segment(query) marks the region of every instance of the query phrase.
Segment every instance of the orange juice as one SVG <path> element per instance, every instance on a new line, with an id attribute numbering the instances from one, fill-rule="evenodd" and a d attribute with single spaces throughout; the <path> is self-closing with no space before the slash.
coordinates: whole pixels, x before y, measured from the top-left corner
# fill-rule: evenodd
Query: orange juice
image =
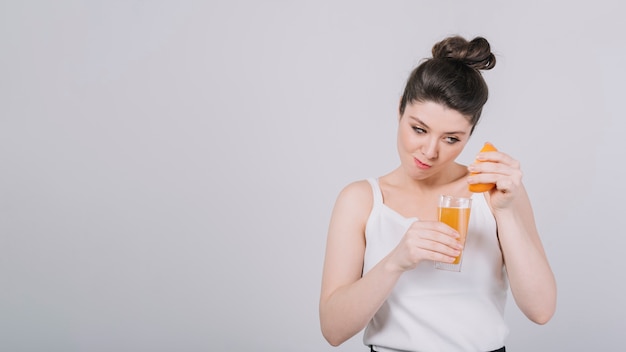
<path id="1" fill-rule="evenodd" d="M 470 208 L 448 207 L 439 207 L 439 221 L 440 221 L 448 225 L 458 231 L 460 235 L 459 241 L 463 245 L 465 244 L 468 228 L 470 213 Z M 452 264 L 459 264 L 463 252 L 461 252 Z"/>

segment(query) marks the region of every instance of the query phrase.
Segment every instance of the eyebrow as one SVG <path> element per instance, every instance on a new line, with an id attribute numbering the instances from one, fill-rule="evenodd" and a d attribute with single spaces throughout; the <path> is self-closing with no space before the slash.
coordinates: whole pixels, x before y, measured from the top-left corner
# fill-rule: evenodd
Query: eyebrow
<path id="1" fill-rule="evenodd" d="M 431 128 L 428 125 L 418 118 L 414 116 L 410 115 L 408 117 L 410 118 L 419 124 L 420 124 L 427 128 Z M 459 134 L 464 135 L 467 133 L 464 131 L 451 131 L 449 132 L 444 132 L 444 134 Z"/>

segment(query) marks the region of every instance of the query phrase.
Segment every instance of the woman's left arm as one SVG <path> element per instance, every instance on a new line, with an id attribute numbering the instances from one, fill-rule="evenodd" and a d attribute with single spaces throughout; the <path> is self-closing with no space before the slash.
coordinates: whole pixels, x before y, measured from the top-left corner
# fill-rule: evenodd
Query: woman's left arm
<path id="1" fill-rule="evenodd" d="M 523 313 L 532 321 L 539 324 L 545 324 L 550 320 L 556 310 L 556 283 L 536 227 L 533 213 L 527 193 L 522 185 L 516 192 L 515 199 L 507 209 L 494 210 L 498 229 L 498 234 L 512 293 L 516 303 Z"/>
<path id="2" fill-rule="evenodd" d="M 516 303 L 521 310 L 529 319 L 538 324 L 545 324 L 550 320 L 556 310 L 556 282 L 538 233 L 530 200 L 522 182 L 522 173 L 518 161 L 501 152 L 489 152 L 479 154 L 478 159 L 483 162 L 470 165 L 470 171 L 480 173 L 469 178 L 469 183 L 495 183 L 496 187 L 489 192 L 488 199 L 497 223 L 498 235 L 510 284 L 511 290 Z"/>

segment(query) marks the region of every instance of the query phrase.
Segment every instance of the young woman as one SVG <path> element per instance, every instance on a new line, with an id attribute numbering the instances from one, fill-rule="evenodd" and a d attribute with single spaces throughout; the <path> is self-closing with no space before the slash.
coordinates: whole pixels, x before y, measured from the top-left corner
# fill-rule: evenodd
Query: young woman
<path id="1" fill-rule="evenodd" d="M 337 346 L 364 329 L 364 343 L 373 351 L 503 351 L 508 330 L 503 317 L 509 286 L 518 308 L 533 322 L 543 324 L 550 320 L 556 308 L 556 283 L 537 231 L 530 202 L 523 185 L 519 162 L 501 151 L 479 153 L 475 163 L 465 167 L 455 161 L 466 145 L 479 119 L 489 92 L 480 70 L 494 68 L 496 60 L 486 39 L 478 37 L 470 41 L 455 35 L 434 45 L 431 58 L 421 63 L 409 76 L 400 104 L 397 142 L 401 165 L 386 175 L 349 184 L 339 193 L 329 227 L 320 301 L 320 317 L 322 333 L 331 345 Z M 464 249 L 457 240 L 458 232 L 437 220 L 438 196 L 442 194 L 473 198 L 468 234 Z M 462 272 L 452 272 L 434 269 L 433 261 L 452 262 L 463 248 Z M 496 187 L 485 193 L 471 193 L 467 185 L 475 183 L 495 183 Z"/>

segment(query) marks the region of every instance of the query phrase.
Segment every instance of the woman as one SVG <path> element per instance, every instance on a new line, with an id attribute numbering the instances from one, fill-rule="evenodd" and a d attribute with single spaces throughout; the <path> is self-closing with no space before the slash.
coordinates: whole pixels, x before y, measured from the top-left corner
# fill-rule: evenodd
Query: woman
<path id="1" fill-rule="evenodd" d="M 495 58 L 486 39 L 478 37 L 470 41 L 455 35 L 435 44 L 432 51 L 433 57 L 421 63 L 409 76 L 400 104 L 397 140 L 401 166 L 382 177 L 351 183 L 341 191 L 334 207 L 329 227 L 320 301 L 320 320 L 323 334 L 331 345 L 337 346 L 365 328 L 364 343 L 373 351 L 504 351 L 504 341 L 508 332 L 503 316 L 509 286 L 518 308 L 533 322 L 543 325 L 550 320 L 556 308 L 556 283 L 537 231 L 530 202 L 523 185 L 519 163 L 508 155 L 498 151 L 479 153 L 475 163 L 465 167 L 455 161 L 466 145 L 479 119 L 488 95 L 487 86 L 479 70 L 495 67 Z M 456 239 L 459 235 L 450 227 L 437 221 L 437 198 L 442 194 L 473 198 L 467 242 L 464 249 Z M 435 269 L 432 261 L 453 262 L 463 248 L 464 258 L 462 272 L 449 272 Z M 471 193 L 467 185 L 475 183 L 495 183 L 496 187 L 485 193 Z"/>

